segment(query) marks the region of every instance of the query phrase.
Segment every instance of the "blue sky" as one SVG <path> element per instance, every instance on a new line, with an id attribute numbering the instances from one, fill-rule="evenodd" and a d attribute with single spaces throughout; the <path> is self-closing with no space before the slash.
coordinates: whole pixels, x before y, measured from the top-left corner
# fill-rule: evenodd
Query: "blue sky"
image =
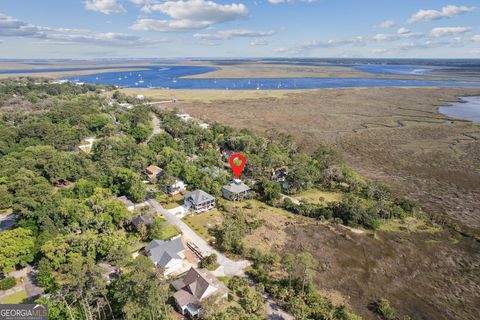
<path id="1" fill-rule="evenodd" d="M 471 0 L 457 1 L 423 0 L 251 0 L 171 0 L 165 1 L 153 0 L 2 0 L 0 4 L 0 58 L 79 58 L 150 57 L 347 57 L 480 58 L 480 2 Z"/>

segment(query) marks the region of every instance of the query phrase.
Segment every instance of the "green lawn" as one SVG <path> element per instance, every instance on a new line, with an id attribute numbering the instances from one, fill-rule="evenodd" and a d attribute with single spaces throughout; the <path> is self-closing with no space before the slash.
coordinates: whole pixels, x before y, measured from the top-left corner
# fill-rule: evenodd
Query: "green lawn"
<path id="1" fill-rule="evenodd" d="M 342 193 L 338 192 L 323 191 L 316 189 L 310 189 L 312 190 L 305 191 L 295 195 L 293 197 L 298 199 L 302 199 L 308 202 L 318 204 L 324 203 L 325 204 L 329 202 L 337 202 L 341 201 L 342 197 Z"/>
<path id="2" fill-rule="evenodd" d="M 182 220 L 196 232 L 200 236 L 206 240 L 209 240 L 213 237 L 209 234 L 208 229 L 213 227 L 223 221 L 223 214 L 216 209 L 214 209 L 209 211 L 198 214 L 192 214 L 185 217 Z"/>
<path id="3" fill-rule="evenodd" d="M 178 235 L 182 233 L 181 232 L 175 225 L 165 225 L 163 229 L 162 228 L 162 232 L 159 236 L 159 240 L 166 240 Z"/>
<path id="4" fill-rule="evenodd" d="M 165 194 L 159 194 L 155 196 L 156 200 L 166 209 L 172 209 L 179 206 L 183 204 L 183 200 L 184 198 L 182 194 L 177 194 L 173 196 L 169 196 Z"/>
<path id="5" fill-rule="evenodd" d="M 0 304 L 19 304 L 23 302 L 27 297 L 27 292 L 24 290 L 17 292 L 8 296 L 4 298 L 0 301 Z"/>
<path id="6" fill-rule="evenodd" d="M 389 220 L 385 223 L 381 224 L 378 230 L 382 231 L 395 232 L 401 232 L 399 231 L 408 232 L 425 232 L 434 233 L 440 231 L 442 227 L 427 225 L 426 221 L 413 217 L 408 217 L 402 220 L 398 219 Z"/>

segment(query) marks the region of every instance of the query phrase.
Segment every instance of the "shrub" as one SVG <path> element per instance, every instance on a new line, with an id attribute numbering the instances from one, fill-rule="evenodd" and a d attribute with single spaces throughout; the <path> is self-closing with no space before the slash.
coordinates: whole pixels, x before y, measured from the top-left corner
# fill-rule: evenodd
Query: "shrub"
<path id="1" fill-rule="evenodd" d="M 8 277 L 1 280 L 0 281 L 0 290 L 7 290 L 12 288 L 15 287 L 16 283 L 16 279 L 12 277 Z"/>
<path id="2" fill-rule="evenodd" d="M 391 304 L 389 300 L 385 298 L 381 298 L 376 302 L 375 306 L 375 310 L 383 319 L 388 320 L 394 320 L 395 318 L 395 311 Z"/>

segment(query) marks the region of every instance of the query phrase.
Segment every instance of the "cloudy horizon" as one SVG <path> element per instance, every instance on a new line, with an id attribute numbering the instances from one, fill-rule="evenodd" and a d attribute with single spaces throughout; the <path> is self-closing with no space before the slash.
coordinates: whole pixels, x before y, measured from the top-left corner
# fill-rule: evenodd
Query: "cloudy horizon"
<path id="1" fill-rule="evenodd" d="M 480 9 L 474 5 L 477 1 L 467 0 L 455 5 L 450 1 L 428 1 L 428 5 L 415 3 L 387 3 L 377 0 L 360 2 L 352 0 L 339 1 L 317 0 L 220 1 L 192 0 L 159 1 L 155 0 L 76 0 L 62 2 L 52 1 L 17 0 L 3 2 L 0 7 L 0 59 L 114 58 L 231 57 L 321 57 L 386 58 L 480 58 Z"/>

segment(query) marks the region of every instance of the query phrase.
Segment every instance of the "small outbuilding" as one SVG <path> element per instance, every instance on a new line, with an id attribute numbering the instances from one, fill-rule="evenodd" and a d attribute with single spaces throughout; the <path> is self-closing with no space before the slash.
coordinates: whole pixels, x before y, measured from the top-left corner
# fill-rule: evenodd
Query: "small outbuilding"
<path id="1" fill-rule="evenodd" d="M 133 212 L 135 209 L 135 204 L 125 196 L 119 196 L 121 197 L 117 197 L 117 201 L 118 200 L 124 204 L 128 211 Z"/>

